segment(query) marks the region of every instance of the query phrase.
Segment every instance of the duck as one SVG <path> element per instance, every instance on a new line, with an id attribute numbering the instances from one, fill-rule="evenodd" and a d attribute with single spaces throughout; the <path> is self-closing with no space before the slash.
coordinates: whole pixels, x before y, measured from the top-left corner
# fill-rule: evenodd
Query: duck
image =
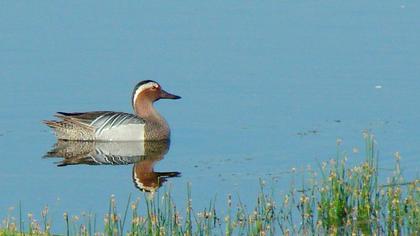
<path id="1" fill-rule="evenodd" d="M 67 112 L 58 112 L 54 115 L 61 120 L 44 120 L 43 122 L 53 130 L 58 140 L 81 141 L 145 141 L 170 140 L 170 129 L 168 124 L 164 117 L 159 113 L 153 105 L 153 103 L 161 99 L 179 99 L 182 97 L 170 93 L 163 90 L 160 84 L 152 80 L 145 80 L 136 84 L 132 93 L 131 100 L 134 114 L 122 112 L 108 111 L 76 112 L 69 113 Z"/>

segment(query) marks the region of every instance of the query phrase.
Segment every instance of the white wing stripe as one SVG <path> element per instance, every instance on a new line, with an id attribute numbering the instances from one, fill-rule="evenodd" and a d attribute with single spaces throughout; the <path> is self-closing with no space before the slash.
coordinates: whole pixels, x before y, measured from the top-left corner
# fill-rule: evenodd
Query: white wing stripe
<path id="1" fill-rule="evenodd" d="M 104 129 L 109 127 L 106 127 L 110 124 L 109 123 L 113 121 L 118 114 L 114 114 L 109 117 L 104 117 L 105 120 L 102 125 L 98 128 L 96 132 L 97 134 L 101 134 Z"/>

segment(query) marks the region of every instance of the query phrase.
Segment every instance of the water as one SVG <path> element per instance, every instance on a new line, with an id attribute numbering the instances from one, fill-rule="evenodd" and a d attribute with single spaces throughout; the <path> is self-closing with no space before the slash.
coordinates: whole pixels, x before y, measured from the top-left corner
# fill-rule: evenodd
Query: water
<path id="1" fill-rule="evenodd" d="M 123 204 L 130 193 L 135 197 L 142 195 L 132 180 L 132 165 L 75 165 L 58 168 L 55 160 L 41 158 L 54 146 L 55 138 L 41 120 L 51 118 L 55 111 L 80 111 L 109 110 L 131 112 L 130 96 L 134 85 L 140 80 L 151 79 L 158 81 L 166 90 L 184 97 L 176 101 L 159 101 L 156 106 L 170 123 L 172 134 L 170 149 L 163 159 L 156 162 L 155 172 L 181 172 L 181 177 L 168 179 L 164 185 L 171 185 L 176 202 L 184 202 L 187 182 L 192 182 L 193 203 L 198 210 L 216 196 L 222 205 L 228 193 L 239 193 L 245 203 L 252 205 L 260 177 L 271 181 L 279 191 L 287 191 L 290 179 L 289 171 L 293 168 L 300 170 L 334 156 L 336 138 L 343 139 L 343 148 L 350 152 L 354 146 L 363 150 L 362 130 L 369 129 L 376 135 L 380 152 L 380 165 L 386 175 L 393 164 L 393 152 L 401 151 L 403 172 L 408 179 L 414 179 L 419 172 L 420 134 L 418 100 L 420 65 L 419 3 L 404 1 L 302 2 L 290 1 L 240 2 L 230 1 L 194 2 L 135 2 L 115 3 L 110 1 L 32 2 L 4 1 L 0 4 L 0 103 L 2 110 L 0 117 L 1 182 L 0 215 L 5 215 L 7 208 L 21 201 L 24 211 L 40 212 L 46 203 L 58 220 L 65 210 L 78 215 L 82 211 L 92 211 L 101 215 L 106 212 L 109 196 L 114 193 Z M 363 156 L 355 153 L 350 161 L 358 162 Z"/>

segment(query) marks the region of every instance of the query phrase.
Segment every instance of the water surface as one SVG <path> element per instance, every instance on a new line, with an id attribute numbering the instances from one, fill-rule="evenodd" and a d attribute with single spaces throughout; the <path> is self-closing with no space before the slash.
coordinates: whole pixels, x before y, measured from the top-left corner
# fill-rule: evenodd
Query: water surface
<path id="1" fill-rule="evenodd" d="M 418 101 L 420 62 L 419 4 L 411 1 L 353 1 L 349 2 L 267 1 L 263 3 L 226 1 L 199 2 L 191 1 L 180 3 L 161 1 L 115 3 L 111 1 L 31 2 L 6 1 L 0 4 L 0 102 L 2 110 L 0 117 L 1 182 L 0 215 L 4 215 L 7 208 L 21 201 L 25 211 L 39 212 L 45 204 L 49 205 L 53 215 L 60 219 L 64 210 L 77 214 L 83 211 L 93 211 L 100 215 L 107 211 L 108 197 L 113 193 L 123 203 L 130 193 L 135 197 L 142 195 L 132 180 L 133 165 L 74 165 L 58 168 L 55 160 L 42 158 L 55 144 L 55 139 L 49 129 L 40 122 L 44 119 L 51 119 L 54 112 L 108 110 L 131 112 L 130 96 L 134 86 L 139 80 L 154 79 L 166 90 L 184 97 L 176 101 L 159 101 L 156 105 L 172 127 L 172 139 L 169 151 L 153 168 L 160 172 L 182 172 L 182 177 L 168 179 L 165 185 L 171 186 L 176 201 L 184 203 L 187 183 L 192 182 L 193 203 L 198 210 L 216 195 L 222 205 L 227 193 L 239 193 L 246 204 L 252 205 L 260 177 L 269 180 L 280 191 L 288 190 L 291 168 L 303 169 L 335 156 L 337 137 L 343 140 L 342 148 L 351 152 L 353 146 L 363 150 L 362 130 L 369 129 L 376 135 L 380 152 L 380 166 L 386 172 L 393 164 L 393 153 L 400 150 L 404 174 L 413 179 L 419 171 L 420 134 Z M 350 161 L 359 162 L 363 154 L 354 154 Z"/>

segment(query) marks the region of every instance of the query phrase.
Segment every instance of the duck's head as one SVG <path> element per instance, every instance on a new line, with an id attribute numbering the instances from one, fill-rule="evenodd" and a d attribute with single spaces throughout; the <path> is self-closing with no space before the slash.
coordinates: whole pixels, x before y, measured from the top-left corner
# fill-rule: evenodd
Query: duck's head
<path id="1" fill-rule="evenodd" d="M 132 96 L 132 101 L 133 107 L 135 107 L 137 103 L 152 103 L 160 99 L 179 99 L 182 97 L 167 92 L 161 88 L 161 86 L 156 82 L 152 80 L 146 80 L 139 82 L 135 87 Z"/>

